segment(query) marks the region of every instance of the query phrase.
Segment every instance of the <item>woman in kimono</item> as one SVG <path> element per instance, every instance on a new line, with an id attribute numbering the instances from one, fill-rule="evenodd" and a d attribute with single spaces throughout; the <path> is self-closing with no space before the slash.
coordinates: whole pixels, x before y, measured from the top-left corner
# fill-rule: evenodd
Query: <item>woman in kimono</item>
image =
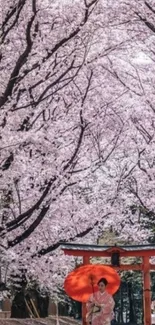
<path id="1" fill-rule="evenodd" d="M 87 303 L 87 310 L 88 312 L 86 318 L 88 324 L 91 325 L 110 325 L 111 321 L 113 317 L 113 312 L 114 306 L 115 304 L 112 296 L 106 292 L 106 286 L 108 283 L 106 279 L 105 278 L 101 278 L 98 283 L 99 290 L 95 293 L 91 295 Z"/>

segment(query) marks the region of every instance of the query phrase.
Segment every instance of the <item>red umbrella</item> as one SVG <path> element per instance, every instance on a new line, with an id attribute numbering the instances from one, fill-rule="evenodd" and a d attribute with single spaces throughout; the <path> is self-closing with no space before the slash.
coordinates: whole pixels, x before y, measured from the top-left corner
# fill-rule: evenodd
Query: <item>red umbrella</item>
<path id="1" fill-rule="evenodd" d="M 89 298 L 90 295 L 98 290 L 98 286 L 97 285 L 98 281 L 102 278 L 106 278 L 108 284 L 106 287 L 106 291 L 111 294 L 113 294 L 119 289 L 120 283 L 120 278 L 116 271 L 111 267 L 103 265 L 86 265 L 78 268 L 73 271 L 69 274 L 65 280 L 64 285 L 65 290 L 68 295 L 69 296 L 75 300 L 82 302 L 86 302 Z"/>

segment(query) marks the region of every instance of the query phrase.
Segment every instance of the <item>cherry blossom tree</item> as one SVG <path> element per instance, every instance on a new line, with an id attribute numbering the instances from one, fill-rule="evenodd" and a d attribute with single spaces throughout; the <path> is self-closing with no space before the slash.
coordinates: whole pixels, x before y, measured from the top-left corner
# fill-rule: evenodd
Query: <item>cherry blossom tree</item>
<path id="1" fill-rule="evenodd" d="M 102 85 L 102 76 L 97 62 L 98 56 L 104 59 L 108 52 L 113 50 L 116 46 L 107 44 L 108 35 L 106 31 L 101 37 L 102 22 L 106 25 L 102 14 L 105 7 L 97 1 L 68 3 L 56 1 L 51 4 L 44 1 L 15 1 L 13 5 L 8 1 L 3 11 L 2 38 L 3 42 L 1 60 L 2 81 L 1 108 L 1 194 L 1 228 L 2 248 L 9 249 L 9 256 L 13 254 L 11 262 L 16 261 L 15 268 L 18 268 L 18 260 L 30 264 L 30 260 L 53 251 L 60 246 L 61 240 L 72 240 L 86 236 L 96 226 L 101 227 L 104 219 L 109 213 L 105 208 L 99 207 L 93 186 L 92 176 L 102 161 L 106 161 L 116 147 L 121 131 L 120 124 L 116 125 L 114 132 L 107 132 L 107 124 L 113 123 L 113 117 L 106 113 L 106 105 L 104 101 L 104 94 L 99 97 L 100 89 Z M 102 47 L 95 51 L 100 38 L 103 42 Z"/>
<path id="2" fill-rule="evenodd" d="M 62 284 L 64 276 L 73 267 L 75 260 L 65 258 L 60 250 L 61 241 L 76 241 L 95 242 L 105 228 L 111 226 L 125 238 L 137 240 L 146 240 L 149 232 L 141 227 L 145 211 L 153 211 L 154 207 L 153 179 L 154 159 L 153 153 L 154 139 L 154 33 L 153 25 L 154 13 L 152 2 L 119 0 L 115 3 L 103 0 L 63 1 L 18 0 L 13 1 L 7 0 L 3 12 L 1 64 L 1 95 L 0 100 L 1 134 L 1 165 L 0 169 L 1 185 L 1 255 L 5 262 L 4 270 L 10 279 L 12 273 L 25 267 L 30 278 L 37 278 L 41 285 L 53 289 L 55 284 Z M 142 220 L 139 216 L 143 210 Z"/>
<path id="3" fill-rule="evenodd" d="M 154 146 L 154 126 L 155 120 L 154 99 L 155 101 L 154 92 L 154 24 L 155 10 L 153 1 L 141 1 L 141 6 L 137 3 L 126 4 L 126 8 L 128 13 L 129 24 L 127 27 L 129 34 L 137 33 L 136 47 L 132 46 L 132 54 L 130 46 L 126 50 L 126 56 L 118 58 L 111 58 L 111 71 L 121 83 L 124 83 L 125 88 L 129 90 L 130 97 L 124 107 L 122 121 L 126 123 L 125 130 L 125 136 L 119 149 L 119 155 L 116 151 L 113 161 L 115 163 L 110 165 L 110 172 L 117 174 L 117 186 L 116 195 L 113 203 L 118 213 L 117 217 L 120 223 L 114 224 L 114 228 L 124 236 L 127 240 L 147 240 L 150 235 L 150 231 L 154 230 Z M 146 227 L 151 217 L 151 229 L 147 229 Z M 141 223 L 144 225 L 142 232 L 139 232 Z M 131 22 L 131 12 L 133 12 L 133 18 Z M 120 210 L 123 211 L 120 215 Z"/>

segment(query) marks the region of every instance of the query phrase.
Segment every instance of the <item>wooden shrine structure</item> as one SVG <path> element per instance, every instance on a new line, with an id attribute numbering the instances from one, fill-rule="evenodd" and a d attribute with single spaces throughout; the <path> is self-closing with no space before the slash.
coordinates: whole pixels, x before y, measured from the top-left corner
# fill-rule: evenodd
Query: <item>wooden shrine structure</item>
<path id="1" fill-rule="evenodd" d="M 90 264 L 90 258 L 95 257 L 111 257 L 111 262 L 110 266 L 114 268 L 119 271 L 124 270 L 130 270 L 141 271 L 143 276 L 143 296 L 144 318 L 144 325 L 151 325 L 151 288 L 150 271 L 155 269 L 155 264 L 150 264 L 150 257 L 155 256 L 155 245 L 143 245 L 121 246 L 112 246 L 90 245 L 77 244 L 65 243 L 61 244 L 62 249 L 66 255 L 83 257 L 83 265 Z M 121 257 L 134 257 L 141 258 L 141 263 L 133 264 L 121 264 Z M 86 325 L 85 317 L 86 313 L 86 307 L 83 303 L 82 314 L 83 325 Z"/>

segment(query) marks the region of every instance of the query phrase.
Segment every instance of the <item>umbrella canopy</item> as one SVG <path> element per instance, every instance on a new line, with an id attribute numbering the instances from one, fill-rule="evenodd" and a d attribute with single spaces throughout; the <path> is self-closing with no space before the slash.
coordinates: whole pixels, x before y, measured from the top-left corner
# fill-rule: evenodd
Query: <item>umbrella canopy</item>
<path id="1" fill-rule="evenodd" d="M 121 281 L 119 276 L 115 270 L 111 267 L 103 265 L 97 265 L 88 265 L 82 266 L 76 269 L 69 274 L 65 280 L 64 285 L 65 290 L 68 296 L 69 296 L 73 299 L 82 302 L 86 302 L 89 298 L 90 295 L 95 292 L 99 290 L 97 285 L 98 281 L 102 278 L 106 278 L 108 284 L 106 287 L 106 291 L 111 294 L 113 294 L 118 290 Z"/>

